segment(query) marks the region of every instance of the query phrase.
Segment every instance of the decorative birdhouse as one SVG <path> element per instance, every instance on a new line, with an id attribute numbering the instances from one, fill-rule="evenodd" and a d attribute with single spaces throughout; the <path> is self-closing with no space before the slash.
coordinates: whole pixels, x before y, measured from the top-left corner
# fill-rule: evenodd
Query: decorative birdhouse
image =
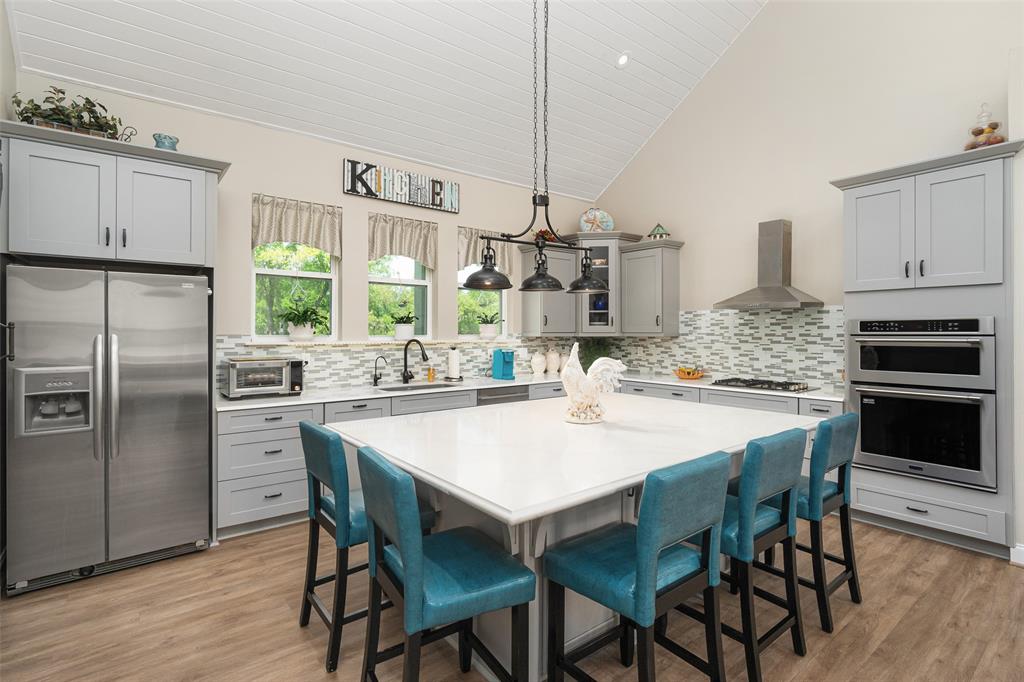
<path id="1" fill-rule="evenodd" d="M 670 233 L 659 222 L 650 232 L 647 236 L 652 240 L 659 240 L 664 239 L 670 236 Z"/>

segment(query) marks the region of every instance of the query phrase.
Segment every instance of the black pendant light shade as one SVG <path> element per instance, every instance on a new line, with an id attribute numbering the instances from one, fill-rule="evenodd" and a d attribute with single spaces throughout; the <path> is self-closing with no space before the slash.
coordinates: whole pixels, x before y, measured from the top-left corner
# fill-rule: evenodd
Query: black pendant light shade
<path id="1" fill-rule="evenodd" d="M 586 251 L 581 263 L 582 267 L 582 272 L 581 276 L 572 282 L 568 289 L 568 293 L 581 294 L 593 294 L 608 293 L 609 289 L 607 283 L 592 275 L 592 261 L 588 251 Z"/>
<path id="2" fill-rule="evenodd" d="M 511 289 L 513 285 L 506 275 L 497 270 L 495 263 L 495 252 L 488 240 L 483 252 L 483 262 L 481 268 L 467 277 L 463 287 L 467 289 L 478 290 L 498 290 Z"/>
<path id="3" fill-rule="evenodd" d="M 556 278 L 548 273 L 547 268 L 547 258 L 542 248 L 538 250 L 536 258 L 536 266 L 534 274 L 525 279 L 518 290 L 525 292 L 555 292 L 562 291 L 563 287 L 560 281 Z"/>

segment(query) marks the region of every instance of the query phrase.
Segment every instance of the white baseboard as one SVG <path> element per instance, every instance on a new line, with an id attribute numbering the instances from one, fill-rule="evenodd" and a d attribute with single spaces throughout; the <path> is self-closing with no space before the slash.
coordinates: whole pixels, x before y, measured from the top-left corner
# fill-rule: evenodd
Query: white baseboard
<path id="1" fill-rule="evenodd" d="M 1016 546 L 1010 548 L 1010 563 L 1016 566 L 1024 568 L 1024 544 L 1017 544 Z"/>

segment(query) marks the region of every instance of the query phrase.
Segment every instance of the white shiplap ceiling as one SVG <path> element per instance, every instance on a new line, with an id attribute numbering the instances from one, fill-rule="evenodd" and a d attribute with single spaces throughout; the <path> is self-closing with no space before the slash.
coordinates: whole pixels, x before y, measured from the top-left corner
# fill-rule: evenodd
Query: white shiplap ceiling
<path id="1" fill-rule="evenodd" d="M 522 185 L 532 184 L 532 3 L 522 0 L 134 0 L 7 0 L 16 58 L 21 69 L 308 133 L 381 153 Z M 596 198 L 719 58 L 760 9 L 763 0 L 552 0 L 550 8 L 550 190 L 587 199 Z M 631 54 L 627 68 L 616 69 L 616 58 L 626 50 Z"/>

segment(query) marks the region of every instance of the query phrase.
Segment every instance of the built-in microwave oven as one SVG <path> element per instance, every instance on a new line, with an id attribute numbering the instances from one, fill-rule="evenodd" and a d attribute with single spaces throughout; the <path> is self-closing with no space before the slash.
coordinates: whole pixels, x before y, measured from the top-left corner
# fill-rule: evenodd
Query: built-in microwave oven
<path id="1" fill-rule="evenodd" d="M 303 360 L 277 357 L 230 357 L 225 359 L 221 392 L 226 398 L 233 399 L 282 395 L 300 395 L 303 389 L 303 369 L 307 363 Z"/>

